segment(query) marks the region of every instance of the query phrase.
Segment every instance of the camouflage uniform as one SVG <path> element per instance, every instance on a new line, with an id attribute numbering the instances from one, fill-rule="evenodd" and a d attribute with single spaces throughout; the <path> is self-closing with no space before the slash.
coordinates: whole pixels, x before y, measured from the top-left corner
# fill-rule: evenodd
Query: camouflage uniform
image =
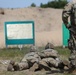
<path id="1" fill-rule="evenodd" d="M 70 61 L 71 67 L 75 67 L 76 69 L 76 8 L 74 8 L 74 5 L 76 7 L 76 3 L 73 3 L 71 2 L 69 3 L 65 6 L 63 11 L 62 14 L 62 18 L 64 25 L 65 23 L 66 28 L 68 28 L 70 35 L 68 42 L 68 47 L 71 51 L 71 55 L 69 59 Z M 70 19 L 70 23 L 69 21 Z M 73 60 L 72 58 L 73 56 Z M 75 57 L 75 58 L 74 59 L 74 57 Z"/>

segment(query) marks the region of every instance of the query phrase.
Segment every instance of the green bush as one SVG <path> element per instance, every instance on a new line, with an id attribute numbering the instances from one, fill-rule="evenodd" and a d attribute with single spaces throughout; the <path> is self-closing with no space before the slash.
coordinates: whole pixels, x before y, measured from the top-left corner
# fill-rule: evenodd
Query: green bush
<path id="1" fill-rule="evenodd" d="M 32 2 L 31 7 L 36 7 L 36 5 L 37 4 L 33 3 Z"/>
<path id="2" fill-rule="evenodd" d="M 64 8 L 64 6 L 69 2 L 66 0 L 53 0 L 55 1 L 50 1 L 46 4 L 42 4 L 41 2 L 40 7 L 45 8 L 51 7 L 52 8 Z"/>

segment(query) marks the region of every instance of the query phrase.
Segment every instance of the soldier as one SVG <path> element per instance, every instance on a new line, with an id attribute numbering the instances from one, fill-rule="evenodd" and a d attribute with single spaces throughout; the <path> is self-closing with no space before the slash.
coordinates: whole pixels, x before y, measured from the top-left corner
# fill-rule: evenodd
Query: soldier
<path id="1" fill-rule="evenodd" d="M 14 71 L 13 67 L 14 63 L 15 62 L 11 60 L 7 68 L 7 71 Z"/>
<path id="2" fill-rule="evenodd" d="M 70 63 L 71 67 L 72 68 L 76 69 L 76 58 L 76 53 L 75 55 L 76 51 L 76 0 L 72 0 L 72 2 L 68 3 L 64 8 L 63 12 L 62 13 L 62 18 L 63 22 L 68 30 L 69 30 L 70 36 L 68 42 L 68 47 L 71 51 L 71 55 L 69 59 L 70 59 Z M 72 57 L 75 57 L 75 58 L 73 58 L 73 61 L 72 58 Z M 69 19 L 70 17 L 70 21 L 69 23 Z M 74 71 L 73 69 L 72 73 Z"/>
<path id="3" fill-rule="evenodd" d="M 45 47 L 45 49 L 54 49 L 54 45 L 53 44 L 48 42 Z"/>

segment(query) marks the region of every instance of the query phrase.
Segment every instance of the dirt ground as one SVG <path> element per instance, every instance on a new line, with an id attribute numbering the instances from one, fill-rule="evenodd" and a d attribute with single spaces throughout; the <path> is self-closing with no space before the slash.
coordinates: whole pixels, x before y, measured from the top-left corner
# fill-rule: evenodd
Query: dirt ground
<path id="1" fill-rule="evenodd" d="M 68 72 L 62 73 L 61 74 L 59 70 L 46 71 L 43 70 L 34 72 L 32 71 L 27 70 L 19 71 L 15 71 L 13 72 L 7 71 L 7 65 L 3 64 L 0 64 L 0 75 L 66 75 L 67 73 Z M 68 75 L 70 75 L 69 73 Z"/>

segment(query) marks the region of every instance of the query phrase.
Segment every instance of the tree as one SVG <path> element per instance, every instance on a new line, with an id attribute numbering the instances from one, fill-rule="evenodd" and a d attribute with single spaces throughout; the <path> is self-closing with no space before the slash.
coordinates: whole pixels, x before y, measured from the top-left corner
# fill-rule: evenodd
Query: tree
<path id="1" fill-rule="evenodd" d="M 37 4 L 33 3 L 32 2 L 31 7 L 36 7 L 36 5 Z"/>
<path id="2" fill-rule="evenodd" d="M 69 2 L 66 0 L 53 0 L 55 1 L 50 1 L 46 4 L 43 4 L 41 3 L 40 7 L 45 8 L 49 7 L 56 8 L 64 8 L 64 6 Z"/>
<path id="3" fill-rule="evenodd" d="M 41 3 L 40 6 L 42 8 L 47 8 L 48 7 L 47 4 L 45 4 Z"/>

